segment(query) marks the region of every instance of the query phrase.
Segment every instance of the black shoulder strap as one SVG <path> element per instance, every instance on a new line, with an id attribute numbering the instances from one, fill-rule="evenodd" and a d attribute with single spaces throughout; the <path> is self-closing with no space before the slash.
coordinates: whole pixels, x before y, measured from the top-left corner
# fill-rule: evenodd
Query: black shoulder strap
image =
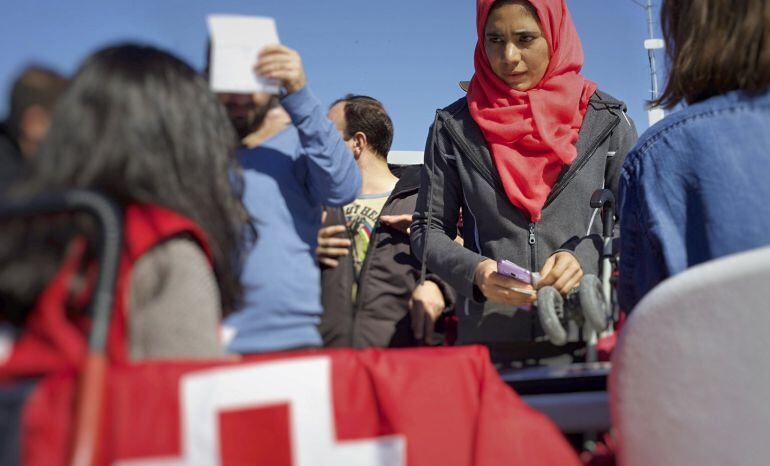
<path id="1" fill-rule="evenodd" d="M 620 149 L 619 139 L 617 135 L 618 125 L 611 132 L 609 136 L 609 145 L 607 153 L 605 155 L 604 186 L 606 187 L 609 174 L 610 161 L 617 153 Z M 603 101 L 601 101 L 596 104 L 602 105 L 604 110 L 609 112 L 623 119 L 628 119 L 625 115 L 624 105 L 622 103 L 617 105 L 610 104 Z"/>
<path id="2" fill-rule="evenodd" d="M 428 215 L 423 248 L 423 253 L 421 259 L 421 267 L 419 284 L 423 285 L 426 279 L 427 271 L 427 258 L 429 243 L 429 236 L 432 225 L 432 211 L 433 183 L 435 179 L 435 159 L 436 155 L 435 147 L 437 143 L 437 130 L 439 119 L 439 111 L 437 110 L 434 118 L 434 122 L 431 128 L 430 144 L 426 149 L 431 152 L 430 161 L 430 186 L 428 194 Z"/>

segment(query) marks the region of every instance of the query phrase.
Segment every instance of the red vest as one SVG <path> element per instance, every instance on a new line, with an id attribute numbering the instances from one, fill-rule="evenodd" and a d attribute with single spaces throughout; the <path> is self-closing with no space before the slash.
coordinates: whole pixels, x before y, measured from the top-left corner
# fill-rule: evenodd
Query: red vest
<path id="1" fill-rule="evenodd" d="M 548 419 L 530 409 L 505 386 L 491 366 L 486 348 L 475 347 L 393 350 L 330 350 L 260 355 L 241 360 L 187 361 L 148 361 L 131 364 L 119 364 L 126 356 L 126 309 L 124 305 L 133 264 L 147 251 L 166 238 L 187 233 L 204 245 L 203 236 L 190 221 L 157 207 L 131 206 L 126 210 L 125 241 L 108 344 L 110 360 L 101 405 L 102 417 L 95 464 L 104 466 L 126 461 L 185 463 L 186 447 L 221 460 L 220 464 L 296 465 L 296 453 L 304 445 L 329 445 L 320 450 L 325 453 L 363 447 L 372 454 L 369 464 L 384 464 L 375 458 L 402 458 L 399 464 L 422 465 L 496 466 L 514 464 L 579 466 L 581 462 Z M 82 244 L 75 243 L 62 268 L 39 299 L 9 361 L 0 365 L 0 377 L 46 374 L 26 400 L 21 421 L 21 464 L 28 466 L 65 466 L 71 448 L 79 368 L 86 357 L 86 335 L 80 323 L 65 314 L 68 285 L 82 259 Z M 190 406 L 203 414 L 186 416 Z M 295 419 L 306 428 L 292 429 Z M 213 402 L 212 411 L 200 411 Z M 244 391 L 243 386 L 254 386 L 254 391 Z"/>
<path id="2" fill-rule="evenodd" d="M 83 237 L 73 241 L 62 266 L 38 299 L 26 322 L 23 332 L 14 343 L 9 357 L 4 361 L 0 361 L 0 380 L 31 376 L 38 376 L 59 372 L 78 371 L 87 354 L 87 329 L 90 323 L 81 317 L 68 315 L 66 302 L 73 301 L 69 291 L 71 281 L 82 263 L 86 245 Z M 125 209 L 124 222 L 124 239 L 115 291 L 112 316 L 107 345 L 108 357 L 111 363 L 122 363 L 127 361 L 127 303 L 131 273 L 136 262 L 148 251 L 165 240 L 182 235 L 186 235 L 198 242 L 211 263 L 212 258 L 204 233 L 190 220 L 172 211 L 153 205 L 132 204 Z"/>

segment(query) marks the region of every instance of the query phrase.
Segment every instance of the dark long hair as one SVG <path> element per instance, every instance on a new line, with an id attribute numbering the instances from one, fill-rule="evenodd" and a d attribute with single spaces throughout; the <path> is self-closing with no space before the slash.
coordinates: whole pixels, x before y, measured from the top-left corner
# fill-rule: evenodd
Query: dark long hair
<path id="1" fill-rule="evenodd" d="M 664 0 L 661 10 L 661 19 L 670 69 L 667 83 L 659 99 L 652 104 L 670 108 L 683 101 L 689 104 L 734 90 L 760 92 L 770 88 L 770 2 L 762 0 Z"/>
<path id="2" fill-rule="evenodd" d="M 104 48 L 86 59 L 75 76 L 70 87 L 57 103 L 49 132 L 29 165 L 29 171 L 23 181 L 12 189 L 12 196 L 23 198 L 44 192 L 73 188 L 90 189 L 104 193 L 121 204 L 146 203 L 162 206 L 179 213 L 196 222 L 206 235 L 213 255 L 214 265 L 224 311 L 231 311 L 238 305 L 242 291 L 239 280 L 241 256 L 251 231 L 248 215 L 241 201 L 242 181 L 234 156 L 236 137 L 225 111 L 202 77 L 182 61 L 169 53 L 152 47 L 127 44 Z M 39 288 L 49 280 L 52 268 L 49 264 L 25 279 Z M 63 250 L 54 256 L 60 260 Z"/>

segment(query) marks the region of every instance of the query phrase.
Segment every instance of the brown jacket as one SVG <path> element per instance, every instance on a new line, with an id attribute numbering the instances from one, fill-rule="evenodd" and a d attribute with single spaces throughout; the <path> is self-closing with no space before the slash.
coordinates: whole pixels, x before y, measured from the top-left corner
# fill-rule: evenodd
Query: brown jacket
<path id="1" fill-rule="evenodd" d="M 319 329 L 324 341 L 324 345 L 330 347 L 395 347 L 414 346 L 418 344 L 412 334 L 407 302 L 419 282 L 420 262 L 412 255 L 409 235 L 377 221 L 373 230 L 368 252 L 361 271 L 356 302 L 352 298 L 352 289 L 354 278 L 353 262 L 350 254 L 341 258 L 336 268 L 321 266 L 322 302 L 324 310 Z M 413 214 L 420 182 L 419 167 L 405 167 L 398 182 L 381 211 L 381 215 Z M 327 208 L 327 216 L 324 226 L 346 224 L 342 208 Z M 454 293 L 433 275 L 428 277 L 442 288 L 448 310 L 452 308 L 454 301 Z M 339 236 L 351 238 L 347 232 Z"/>

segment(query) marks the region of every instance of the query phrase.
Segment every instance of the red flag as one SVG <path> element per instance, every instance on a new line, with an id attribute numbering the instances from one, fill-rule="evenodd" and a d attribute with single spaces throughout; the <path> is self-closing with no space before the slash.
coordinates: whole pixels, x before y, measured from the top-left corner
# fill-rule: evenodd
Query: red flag
<path id="1" fill-rule="evenodd" d="M 329 350 L 259 356 L 228 362 L 154 362 L 112 367 L 108 373 L 104 410 L 105 415 L 98 455 L 99 464 L 128 466 L 239 465 L 299 466 L 316 465 L 394 466 L 509 465 L 577 465 L 581 463 L 557 429 L 545 417 L 529 408 L 501 381 L 482 347 L 398 350 Z M 26 406 L 22 426 L 24 466 L 52 466 L 65 464 L 74 402 L 74 375 L 49 376 L 39 385 Z"/>

